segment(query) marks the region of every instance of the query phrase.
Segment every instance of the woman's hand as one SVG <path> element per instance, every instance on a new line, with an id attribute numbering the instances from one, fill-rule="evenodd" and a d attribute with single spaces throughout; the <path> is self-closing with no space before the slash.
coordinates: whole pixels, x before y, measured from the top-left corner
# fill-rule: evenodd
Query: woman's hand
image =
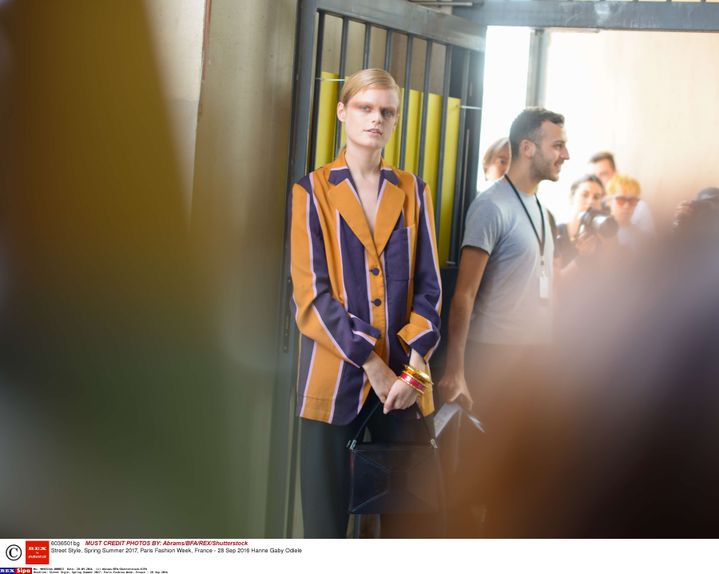
<path id="1" fill-rule="evenodd" d="M 399 379 L 396 379 L 389 392 L 387 399 L 384 404 L 384 415 L 393 410 L 403 410 L 413 405 L 419 397 L 419 393 L 416 391 L 406 383 Z"/>
<path id="2" fill-rule="evenodd" d="M 374 391 L 377 396 L 382 403 L 386 401 L 391 388 L 397 379 L 396 375 L 382 359 L 373 351 L 365 363 L 364 362 L 363 368 Z"/>

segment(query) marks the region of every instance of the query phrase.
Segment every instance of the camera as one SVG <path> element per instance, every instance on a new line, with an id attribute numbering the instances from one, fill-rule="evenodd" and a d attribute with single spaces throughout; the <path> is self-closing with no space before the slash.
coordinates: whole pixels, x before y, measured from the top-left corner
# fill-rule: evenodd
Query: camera
<path id="1" fill-rule="evenodd" d="M 605 239 L 613 238 L 617 235 L 619 228 L 615 219 L 610 215 L 603 211 L 592 208 L 591 207 L 580 215 L 580 224 L 578 230 L 578 234 L 596 234 Z"/>

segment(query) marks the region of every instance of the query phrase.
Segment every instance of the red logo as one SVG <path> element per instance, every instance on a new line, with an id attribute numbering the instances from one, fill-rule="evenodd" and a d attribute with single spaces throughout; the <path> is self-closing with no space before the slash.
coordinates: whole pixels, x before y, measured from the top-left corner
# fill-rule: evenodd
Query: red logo
<path id="1" fill-rule="evenodd" d="M 26 564 L 42 564 L 46 565 L 49 564 L 49 541 L 45 540 L 41 541 L 37 540 L 26 540 Z"/>
<path id="2" fill-rule="evenodd" d="M 15 571 L 16 574 L 32 574 L 32 568 L 16 568 Z"/>

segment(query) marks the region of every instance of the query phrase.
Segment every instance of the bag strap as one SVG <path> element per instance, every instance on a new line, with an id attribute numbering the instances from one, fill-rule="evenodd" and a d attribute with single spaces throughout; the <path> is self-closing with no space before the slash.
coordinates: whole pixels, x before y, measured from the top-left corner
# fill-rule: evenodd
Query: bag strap
<path id="1" fill-rule="evenodd" d="M 382 403 L 378 401 L 363 420 L 353 438 L 349 441 L 347 446 L 351 449 L 354 449 L 356 445 L 360 440 L 370 420 Z M 422 413 L 419 406 L 416 402 L 412 405 L 422 421 L 428 436 L 430 445 L 434 448 L 438 448 L 435 434 L 433 426 L 429 424 L 428 419 Z"/>

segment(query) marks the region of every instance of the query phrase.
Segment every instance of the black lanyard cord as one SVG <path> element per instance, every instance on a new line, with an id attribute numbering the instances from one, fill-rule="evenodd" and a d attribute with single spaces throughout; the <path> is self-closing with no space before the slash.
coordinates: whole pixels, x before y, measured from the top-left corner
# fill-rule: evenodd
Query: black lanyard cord
<path id="1" fill-rule="evenodd" d="M 525 204 L 513 183 L 506 173 L 504 176 L 510 185 L 528 218 L 533 231 L 537 239 L 540 249 L 540 255 L 543 260 L 544 254 L 545 240 L 546 236 L 545 231 L 545 222 L 542 207 L 535 193 L 535 199 L 539 209 L 541 224 L 541 238 Z"/>

